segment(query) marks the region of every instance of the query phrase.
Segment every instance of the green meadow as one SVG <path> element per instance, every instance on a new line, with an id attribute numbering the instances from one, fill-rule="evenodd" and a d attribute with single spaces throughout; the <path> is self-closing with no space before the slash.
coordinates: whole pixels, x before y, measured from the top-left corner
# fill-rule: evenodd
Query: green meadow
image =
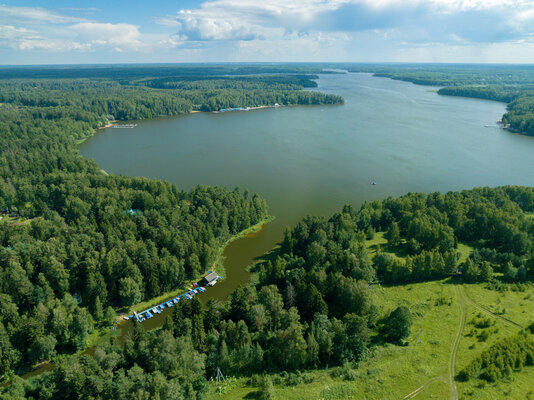
<path id="1" fill-rule="evenodd" d="M 478 379 L 472 379 L 467 382 L 457 382 L 453 377 L 484 350 L 497 342 L 520 331 L 520 327 L 532 322 L 534 306 L 534 287 L 525 285 L 521 291 L 508 290 L 501 292 L 488 289 L 486 284 L 460 284 L 449 278 L 445 280 L 394 286 L 374 285 L 373 294 L 381 316 L 387 314 L 399 305 L 406 305 L 412 311 L 414 318 L 411 334 L 404 346 L 382 343 L 377 335 L 365 359 L 347 373 L 347 366 L 271 375 L 275 398 L 284 400 L 315 399 L 445 399 L 453 397 L 479 399 L 513 398 L 518 399 L 534 399 L 534 367 L 527 367 L 519 372 L 515 371 L 510 378 L 492 384 Z M 227 381 L 222 383 L 211 382 L 208 399 L 260 399 L 259 379 L 226 377 Z M 382 244 L 382 236 L 377 234 L 371 245 Z"/>

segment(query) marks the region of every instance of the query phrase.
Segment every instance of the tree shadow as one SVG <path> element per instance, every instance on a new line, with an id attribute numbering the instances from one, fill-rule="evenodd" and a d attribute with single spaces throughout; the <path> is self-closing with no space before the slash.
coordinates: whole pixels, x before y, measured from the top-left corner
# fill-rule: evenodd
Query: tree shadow
<path id="1" fill-rule="evenodd" d="M 254 258 L 254 263 L 250 268 L 250 272 L 258 272 L 261 265 L 268 262 L 274 263 L 277 257 L 281 256 L 281 251 L 280 244 L 282 243 L 277 243 L 274 248 L 263 254 Z"/>
<path id="2" fill-rule="evenodd" d="M 261 393 L 258 389 L 257 391 L 247 393 L 243 398 L 246 399 L 260 399 L 261 395 Z"/>

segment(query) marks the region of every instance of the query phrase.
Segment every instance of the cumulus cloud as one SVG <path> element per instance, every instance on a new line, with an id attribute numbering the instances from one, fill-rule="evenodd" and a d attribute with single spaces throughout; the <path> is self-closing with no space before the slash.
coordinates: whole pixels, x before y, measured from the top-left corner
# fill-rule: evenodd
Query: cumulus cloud
<path id="1" fill-rule="evenodd" d="M 157 20 L 161 25 L 178 28 L 177 34 L 184 40 L 231 40 L 278 39 L 296 32 L 305 34 L 311 32 L 354 32 L 396 29 L 401 34 L 406 34 L 406 38 L 412 40 L 416 39 L 410 32 L 414 27 L 423 41 L 431 37 L 435 41 L 447 41 L 451 36 L 470 41 L 484 41 L 489 42 L 515 39 L 532 33 L 532 22 L 534 18 L 534 2 L 521 0 L 298 0 L 266 0 L 255 2 L 247 0 L 215 0 L 202 3 L 199 8 L 179 10 L 176 15 L 164 17 Z"/>
<path id="2" fill-rule="evenodd" d="M 109 45 L 122 50 L 122 47 L 137 49 L 142 45 L 140 38 L 140 33 L 137 26 L 124 23 L 114 24 L 108 23 L 86 22 L 82 22 L 69 27 L 69 29 L 75 33 L 78 42 L 86 43 L 92 45 L 97 45 L 104 46 Z"/>
<path id="3" fill-rule="evenodd" d="M 474 54 L 473 61 L 478 60 L 477 48 L 500 49 L 491 54 L 503 54 L 505 48 L 533 61 L 532 44 L 534 40 L 534 0 L 250 0 L 207 0 L 194 7 L 179 9 L 173 14 L 151 19 L 157 26 L 150 24 L 113 23 L 109 10 L 67 8 L 51 9 L 0 5 L 0 49 L 17 49 L 31 59 L 32 49 L 51 54 L 58 51 L 98 54 L 107 61 L 114 59 L 109 54 L 122 52 L 131 55 L 129 59 L 118 57 L 114 60 L 143 61 L 255 61 L 344 60 L 389 61 L 417 60 L 425 54 L 433 61 L 455 54 Z"/>
<path id="4" fill-rule="evenodd" d="M 67 41 L 59 39 L 48 39 L 36 32 L 36 31 L 24 28 L 19 28 L 9 25 L 0 26 L 0 47 L 22 50 L 75 50 L 88 49 L 90 46 L 74 41 Z"/>
<path id="5" fill-rule="evenodd" d="M 101 22 L 95 22 L 82 18 L 74 17 L 42 8 L 19 7 L 0 5 L 0 47 L 24 50 L 40 50 L 63 51 L 77 50 L 92 51 L 98 48 L 108 48 L 114 51 L 138 50 L 146 46 L 141 37 L 138 26 L 125 23 L 116 24 Z M 80 12 L 85 10 L 77 9 L 72 11 Z M 88 11 L 97 11 L 95 8 Z"/>

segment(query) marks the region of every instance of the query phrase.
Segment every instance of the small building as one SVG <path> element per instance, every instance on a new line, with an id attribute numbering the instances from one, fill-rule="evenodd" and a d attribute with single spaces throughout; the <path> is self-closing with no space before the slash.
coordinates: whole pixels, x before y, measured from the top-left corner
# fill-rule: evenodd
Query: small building
<path id="1" fill-rule="evenodd" d="M 142 211 L 138 209 L 134 209 L 130 208 L 129 210 L 124 210 L 124 214 L 126 215 L 135 216 L 138 214 L 140 215 L 144 215 L 143 211 Z"/>
<path id="2" fill-rule="evenodd" d="M 213 272 L 208 273 L 201 281 L 202 285 L 205 285 L 212 286 L 216 283 L 218 279 L 222 279 L 221 278 L 217 273 L 212 271 Z"/>

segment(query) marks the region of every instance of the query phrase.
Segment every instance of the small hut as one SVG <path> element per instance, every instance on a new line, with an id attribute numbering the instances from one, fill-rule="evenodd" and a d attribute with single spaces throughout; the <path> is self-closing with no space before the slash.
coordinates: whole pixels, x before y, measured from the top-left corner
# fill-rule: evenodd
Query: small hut
<path id="1" fill-rule="evenodd" d="M 213 272 L 208 273 L 201 281 L 201 285 L 202 285 L 214 286 L 218 279 L 222 279 L 221 278 L 217 273 L 212 271 Z"/>

